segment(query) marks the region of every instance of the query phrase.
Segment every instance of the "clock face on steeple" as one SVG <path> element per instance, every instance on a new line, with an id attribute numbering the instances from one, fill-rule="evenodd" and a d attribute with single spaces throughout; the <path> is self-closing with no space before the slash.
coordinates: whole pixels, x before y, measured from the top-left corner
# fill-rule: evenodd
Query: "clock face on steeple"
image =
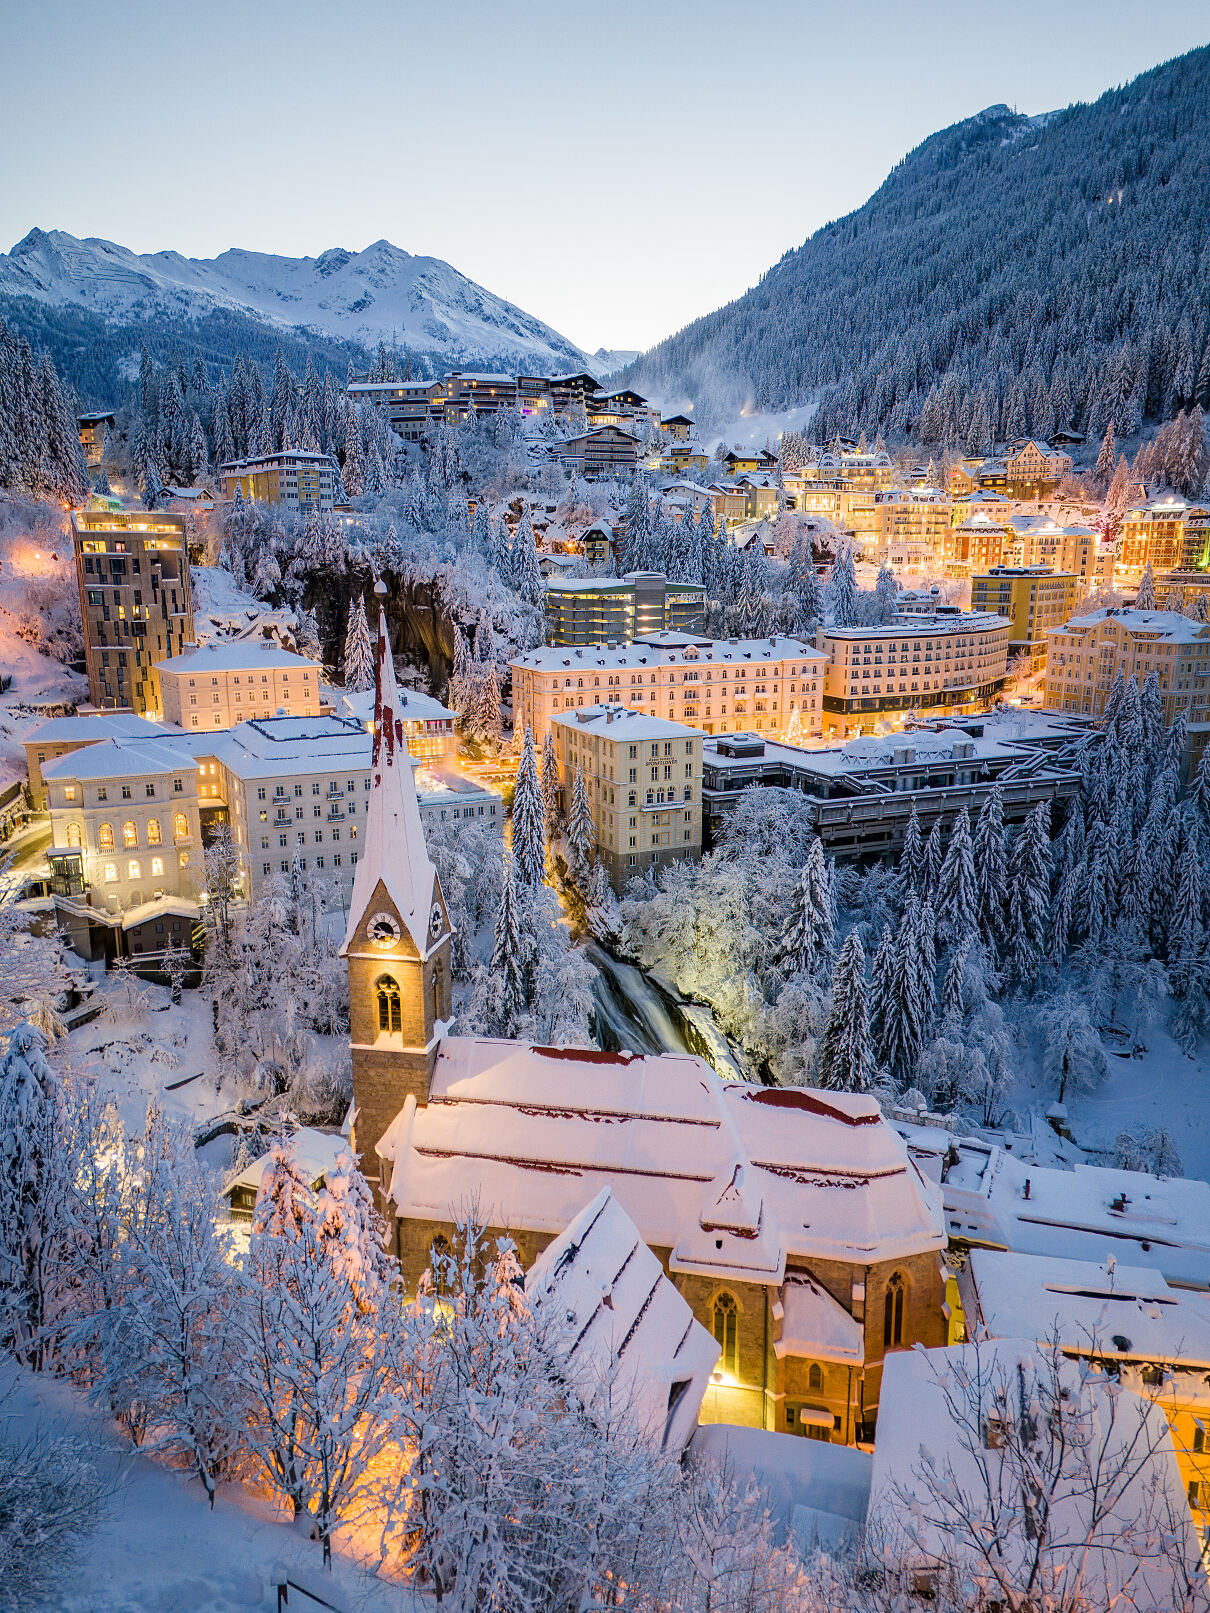
<path id="1" fill-rule="evenodd" d="M 367 925 L 367 936 L 373 946 L 384 949 L 389 949 L 398 943 L 402 933 L 399 923 L 390 913 L 378 912 L 371 917 Z"/>
<path id="2" fill-rule="evenodd" d="M 439 937 L 444 926 L 444 916 L 440 904 L 435 901 L 430 912 L 429 926 L 430 936 L 435 940 Z"/>

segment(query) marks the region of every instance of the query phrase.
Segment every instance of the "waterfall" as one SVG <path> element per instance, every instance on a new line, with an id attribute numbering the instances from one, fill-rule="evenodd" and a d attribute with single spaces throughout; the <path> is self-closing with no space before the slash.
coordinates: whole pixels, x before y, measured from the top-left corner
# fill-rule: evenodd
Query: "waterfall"
<path id="1" fill-rule="evenodd" d="M 598 1043 L 608 1051 L 624 1050 L 639 1053 L 688 1053 L 703 1057 L 725 1079 L 754 1079 L 747 1059 L 718 1026 L 708 1006 L 686 1002 L 671 986 L 654 978 L 635 966 L 618 959 L 595 942 L 587 942 L 584 952 L 596 970 L 594 985 L 594 1022 Z"/>

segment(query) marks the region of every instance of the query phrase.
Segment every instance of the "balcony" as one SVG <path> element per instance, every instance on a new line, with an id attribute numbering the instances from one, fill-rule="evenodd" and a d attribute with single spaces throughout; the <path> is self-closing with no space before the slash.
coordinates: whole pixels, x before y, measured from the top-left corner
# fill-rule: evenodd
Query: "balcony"
<path id="1" fill-rule="evenodd" d="M 326 815 L 326 821 L 330 823 L 337 822 L 344 822 L 346 814 L 343 809 L 334 807 Z"/>
<path id="2" fill-rule="evenodd" d="M 288 827 L 292 825 L 294 821 L 293 817 L 288 813 L 284 811 L 278 811 L 272 821 L 272 826 L 279 828 Z"/>

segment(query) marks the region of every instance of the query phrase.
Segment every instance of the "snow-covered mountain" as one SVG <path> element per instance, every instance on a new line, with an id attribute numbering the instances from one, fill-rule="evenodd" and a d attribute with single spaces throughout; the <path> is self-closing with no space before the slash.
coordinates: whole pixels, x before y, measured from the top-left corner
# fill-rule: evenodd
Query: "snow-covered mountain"
<path id="1" fill-rule="evenodd" d="M 460 365 L 509 363 L 525 369 L 562 371 L 582 367 L 585 357 L 575 345 L 536 318 L 481 287 L 438 258 L 412 255 L 381 239 L 359 253 L 332 247 L 315 258 L 292 258 L 231 248 L 212 260 L 190 259 L 172 251 L 140 255 L 109 241 L 35 228 L 0 260 L 0 296 L 25 296 L 55 307 L 79 306 L 115 323 L 159 315 L 190 322 L 217 310 L 232 310 L 279 328 L 300 328 L 374 347 L 381 342 L 435 355 Z"/>

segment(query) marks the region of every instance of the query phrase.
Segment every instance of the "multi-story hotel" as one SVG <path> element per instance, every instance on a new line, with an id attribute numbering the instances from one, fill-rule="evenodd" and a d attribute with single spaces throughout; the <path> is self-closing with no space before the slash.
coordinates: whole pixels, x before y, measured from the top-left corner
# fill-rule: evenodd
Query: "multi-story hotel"
<path id="1" fill-rule="evenodd" d="M 1006 552 L 1006 563 L 1028 567 L 1040 567 L 1073 574 L 1080 592 L 1094 587 L 1100 541 L 1097 531 L 1082 525 L 1063 526 L 1048 518 L 1034 518 L 1013 516 L 1008 522 L 1008 546 L 1012 553 L 1011 563 Z"/>
<path id="2" fill-rule="evenodd" d="M 701 730 L 612 703 L 594 705 L 554 714 L 551 721 L 565 808 L 569 811 L 576 772 L 583 774 L 596 833 L 596 852 L 619 894 L 628 880 L 651 866 L 701 854 Z"/>
<path id="3" fill-rule="evenodd" d="M 538 648 L 512 661 L 514 720 L 518 727 L 530 726 L 537 744 L 542 744 L 553 717 L 570 710 L 618 702 L 665 721 L 684 721 L 708 734 L 748 732 L 785 734 L 796 711 L 804 742 L 818 739 L 821 733 L 823 679 L 826 657 L 807 641 L 788 637 L 742 640 L 714 640 L 675 634 L 642 637 L 627 647 Z"/>
<path id="4" fill-rule="evenodd" d="M 951 529 L 951 503 L 948 495 L 934 488 L 888 490 L 877 495 L 878 531 L 878 556 L 880 560 L 900 547 L 920 545 L 937 556 L 942 554 L 945 541 Z"/>
<path id="5" fill-rule="evenodd" d="M 363 719 L 327 716 L 258 718 L 209 735 L 180 732 L 100 740 L 42 765 L 53 829 L 49 858 L 59 919 L 82 956 L 155 951 L 155 946 L 123 937 L 146 904 L 176 899 L 196 904 L 204 841 L 215 823 L 228 820 L 241 865 L 241 894 L 253 900 L 273 876 L 288 872 L 294 859 L 325 876 L 341 900 L 347 900 L 363 838 L 372 738 Z M 413 759 L 423 822 L 468 819 L 503 822 L 500 795 L 442 768 L 437 761 Z"/>
<path id="6" fill-rule="evenodd" d="M 997 567 L 972 578 L 971 610 L 978 612 L 993 612 L 1010 620 L 1009 654 L 1028 653 L 1035 668 L 1045 664 L 1048 633 L 1068 620 L 1075 603 L 1078 579 L 1070 572 L 1053 572 L 1045 564 L 1025 567 Z"/>
<path id="7" fill-rule="evenodd" d="M 1004 559 L 1005 529 L 1003 523 L 980 512 L 970 516 L 959 525 L 952 526 L 950 532 L 943 537 L 939 553 L 946 576 L 961 578 L 999 566 Z"/>
<path id="8" fill-rule="evenodd" d="M 246 501 L 267 503 L 303 516 L 332 511 L 336 492 L 336 470 L 328 455 L 300 450 L 284 450 L 226 463 L 220 469 L 223 497 L 232 500 L 237 494 Z"/>
<path id="9" fill-rule="evenodd" d="M 292 715 L 309 716 L 320 713 L 320 664 L 285 650 L 269 639 L 241 639 L 188 648 L 184 653 L 156 665 L 163 719 L 186 729 L 225 729 L 254 716 Z"/>
<path id="10" fill-rule="evenodd" d="M 588 476 L 629 475 L 637 465 L 640 442 L 636 434 L 617 425 L 605 425 L 551 445 L 550 452 L 566 468 Z"/>
<path id="11" fill-rule="evenodd" d="M 956 500 L 967 499 L 978 493 L 996 492 L 1017 500 L 1039 501 L 1052 496 L 1061 477 L 1072 469 L 1072 456 L 1043 442 L 1028 439 L 1016 445 L 1003 456 L 988 458 L 968 457 L 959 462 L 950 473 L 949 491 Z"/>
<path id="12" fill-rule="evenodd" d="M 984 708 L 1005 683 L 1010 625 L 1000 616 L 940 607 L 931 615 L 899 615 L 889 624 L 861 627 L 826 627 L 821 633 L 821 645 L 828 657 L 824 680 L 823 715 L 824 734 L 842 737 L 861 731 L 872 731 L 881 720 L 908 710 L 943 713 Z"/>
<path id="13" fill-rule="evenodd" d="M 72 512 L 71 525 L 80 596 L 90 701 L 95 707 L 157 713 L 158 693 L 153 667 L 158 660 L 178 654 L 194 637 L 192 592 L 184 517 L 143 511 L 120 513 L 87 510 Z"/>
<path id="14" fill-rule="evenodd" d="M 443 418 L 445 395 L 442 381 L 350 381 L 347 390 L 354 402 L 365 402 L 385 410 L 392 430 L 405 441 L 421 442 L 430 424 Z"/>
<path id="15" fill-rule="evenodd" d="M 1142 682 L 1154 671 L 1158 676 L 1167 724 L 1182 710 L 1191 724 L 1205 722 L 1210 716 L 1210 622 L 1199 622 L 1172 611 L 1143 611 L 1109 607 L 1076 617 L 1049 633 L 1045 707 L 1099 718 L 1118 672 Z"/>
<path id="16" fill-rule="evenodd" d="M 1192 503 L 1172 494 L 1129 510 L 1123 521 L 1118 571 L 1122 580 L 1136 580 L 1149 564 L 1157 575 L 1162 572 L 1204 570 L 1210 560 L 1210 510 L 1204 504 Z"/>
<path id="17" fill-rule="evenodd" d="M 127 712 L 61 716 L 49 719 L 36 727 L 24 738 L 30 792 L 34 809 L 41 812 L 47 805 L 47 789 L 41 770 L 45 765 L 82 748 L 109 739 L 123 740 L 132 738 L 147 739 L 163 738 L 165 731 L 161 724 Z"/>
<path id="18" fill-rule="evenodd" d="M 705 590 L 701 584 L 671 582 L 660 573 L 633 572 L 617 578 L 549 580 L 544 591 L 548 642 L 555 645 L 628 644 L 635 638 L 663 631 L 700 633 L 704 622 Z"/>
<path id="19" fill-rule="evenodd" d="M 814 455 L 803 464 L 795 474 L 796 479 L 803 483 L 835 483 L 845 487 L 881 490 L 891 488 L 894 475 L 892 463 L 884 451 L 864 452 L 844 451 L 839 455 L 826 451 Z"/>

